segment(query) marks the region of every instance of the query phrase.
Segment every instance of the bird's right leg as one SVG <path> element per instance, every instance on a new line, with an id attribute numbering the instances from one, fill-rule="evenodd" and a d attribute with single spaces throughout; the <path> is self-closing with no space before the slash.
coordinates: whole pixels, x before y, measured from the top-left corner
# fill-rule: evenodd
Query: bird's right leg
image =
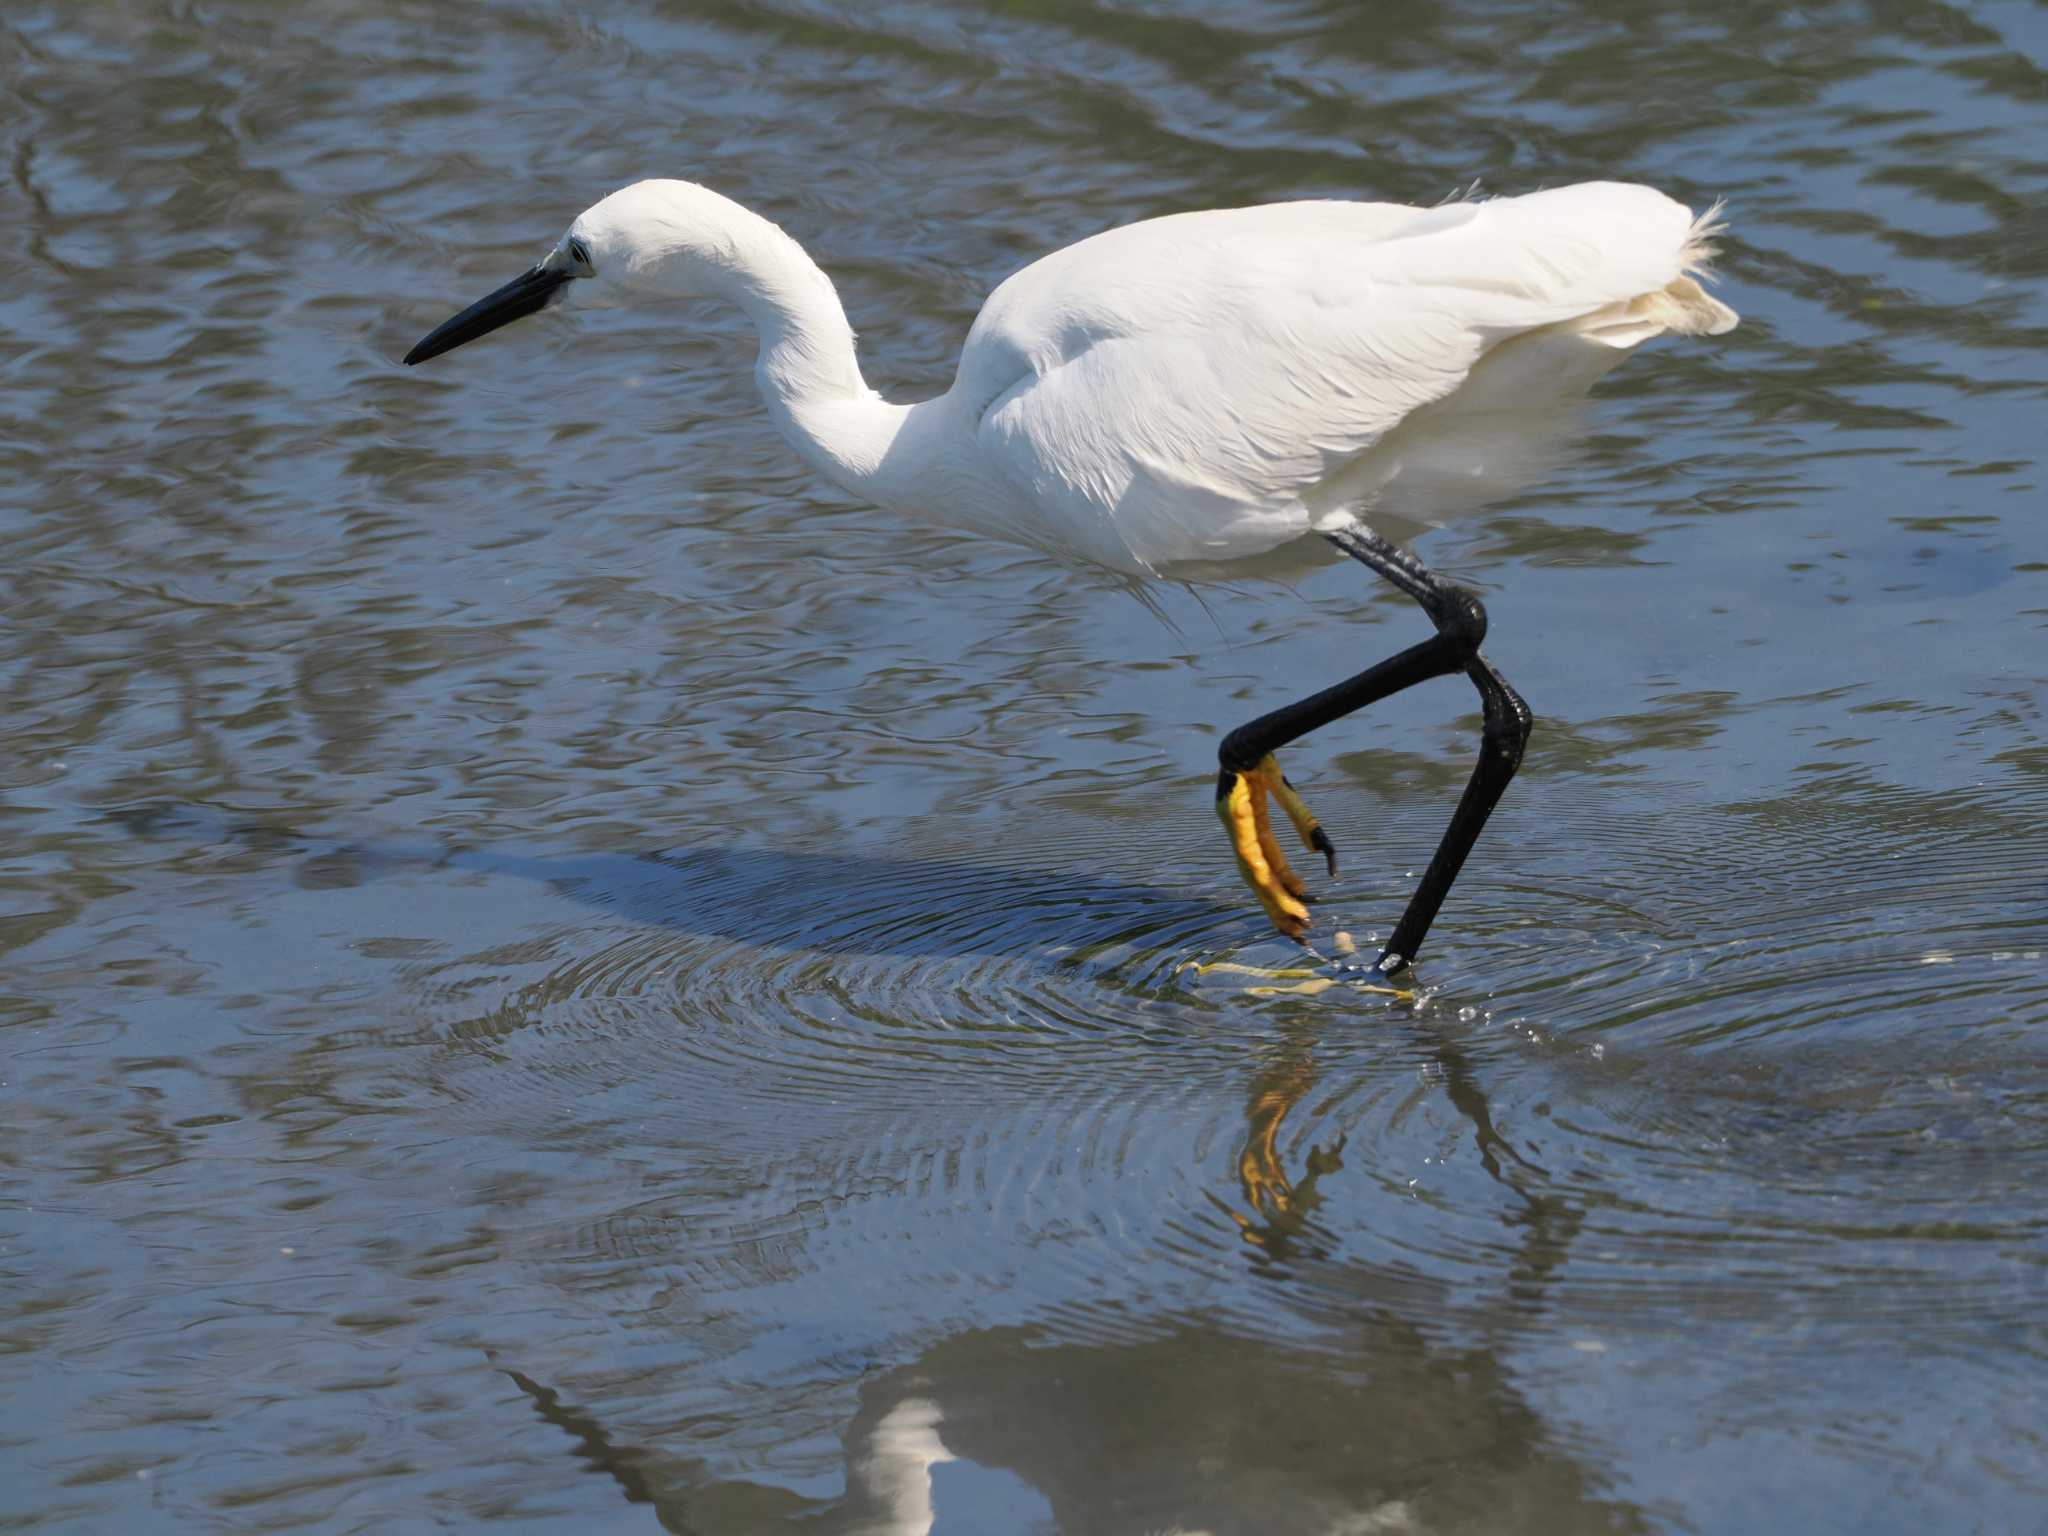
<path id="1" fill-rule="evenodd" d="M 1478 650 L 1488 622 L 1476 593 L 1441 579 L 1415 559 L 1361 525 L 1328 531 L 1329 542 L 1389 580 L 1422 607 L 1438 631 L 1431 638 L 1308 698 L 1275 710 L 1229 733 L 1219 748 L 1218 812 L 1229 828 L 1241 871 L 1280 932 L 1301 940 L 1309 924 L 1300 884 L 1279 855 L 1265 818 L 1263 794 L 1283 784 L 1272 756 L 1281 747 L 1333 721 L 1430 678 L 1466 673 L 1480 694 L 1483 714 L 1482 754 L 1439 847 L 1375 968 L 1389 975 L 1410 963 L 1487 819 L 1519 764 L 1532 725 L 1528 707 Z M 1326 839 L 1319 845 L 1335 863 Z"/>

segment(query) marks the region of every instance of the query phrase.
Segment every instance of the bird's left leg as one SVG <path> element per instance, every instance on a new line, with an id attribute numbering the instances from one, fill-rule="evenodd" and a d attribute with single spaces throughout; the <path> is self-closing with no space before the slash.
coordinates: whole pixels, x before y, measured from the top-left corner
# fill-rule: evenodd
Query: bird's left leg
<path id="1" fill-rule="evenodd" d="M 1310 924 L 1299 886 L 1271 838 L 1260 790 L 1279 778 L 1272 756 L 1279 748 L 1337 719 L 1428 679 L 1464 673 L 1481 696 L 1483 723 L 1480 759 L 1440 844 L 1375 969 L 1388 976 L 1410 963 L 1489 815 L 1518 766 L 1531 727 L 1529 708 L 1478 650 L 1487 628 L 1486 612 L 1476 593 L 1447 581 L 1361 524 L 1326 531 L 1328 541 L 1382 576 L 1421 606 L 1436 629 L 1436 635 L 1315 695 L 1273 711 L 1229 733 L 1219 748 L 1218 811 L 1231 833 L 1241 871 L 1280 932 L 1301 940 Z"/>

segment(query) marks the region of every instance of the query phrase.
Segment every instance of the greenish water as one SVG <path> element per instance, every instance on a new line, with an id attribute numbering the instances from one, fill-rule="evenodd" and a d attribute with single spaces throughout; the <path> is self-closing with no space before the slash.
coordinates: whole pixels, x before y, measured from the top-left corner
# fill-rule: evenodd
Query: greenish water
<path id="1" fill-rule="evenodd" d="M 146 5 L 17 5 L 0 22 L 0 201 L 15 257 L 0 302 L 5 861 L 0 883 L 0 1528 L 44 1531 L 1485 1532 L 2031 1530 L 2048 1498 L 2048 541 L 2041 474 L 2048 369 L 2048 13 L 2038 5 L 624 5 Z M 1284 962 L 1235 878 L 1209 806 L 1220 732 L 1420 637 L 1413 609 L 1348 565 L 1134 599 L 1025 552 L 905 527 L 816 483 L 759 416 L 738 316 L 554 313 L 419 371 L 395 361 L 434 322 L 520 268 L 602 191 L 649 173 L 702 179 L 783 222 L 840 282 L 871 382 L 902 397 L 940 390 L 981 295 L 1024 260 L 1113 223 L 1193 207 L 1327 194 L 1415 201 L 1618 175 L 1730 207 L 1719 291 L 1744 317 L 1730 337 L 1652 347 L 1598 386 L 1583 447 L 1544 485 L 1416 538 L 1422 557 L 1487 592 L 1491 654 L 1538 712 L 1529 758 L 1432 936 L 1413 1004 L 1341 990 L 1278 996 L 1190 962 Z M 1365 937 L 1391 925 L 1469 770 L 1471 690 L 1444 683 L 1328 730 L 1288 762 L 1347 856 L 1317 918 Z"/>

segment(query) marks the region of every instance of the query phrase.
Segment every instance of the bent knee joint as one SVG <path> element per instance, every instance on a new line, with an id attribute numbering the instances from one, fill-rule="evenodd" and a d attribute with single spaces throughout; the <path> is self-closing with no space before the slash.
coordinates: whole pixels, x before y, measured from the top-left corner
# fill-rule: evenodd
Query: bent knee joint
<path id="1" fill-rule="evenodd" d="M 1501 764 L 1511 773 L 1520 765 L 1527 744 L 1533 732 L 1533 717 L 1526 706 L 1517 697 L 1503 702 L 1503 708 L 1486 708 L 1483 728 L 1481 749 L 1484 757 Z"/>
<path id="2" fill-rule="evenodd" d="M 1247 727 L 1240 726 L 1227 734 L 1217 748 L 1219 767 L 1225 776 L 1250 772 L 1267 754 L 1266 750 L 1249 737 Z M 1227 790 L 1227 784 L 1219 788 L 1219 795 Z"/>
<path id="3" fill-rule="evenodd" d="M 1476 656 L 1489 628 L 1487 612 L 1478 594 L 1470 589 L 1458 586 L 1446 586 L 1440 608 L 1431 614 L 1440 635 L 1465 660 Z"/>

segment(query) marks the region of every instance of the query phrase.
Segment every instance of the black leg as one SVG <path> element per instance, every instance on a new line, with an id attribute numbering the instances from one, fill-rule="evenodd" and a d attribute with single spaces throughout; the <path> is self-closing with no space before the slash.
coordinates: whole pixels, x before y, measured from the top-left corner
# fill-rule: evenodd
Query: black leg
<path id="1" fill-rule="evenodd" d="M 1408 554 L 1360 525 L 1325 534 L 1332 544 L 1381 575 L 1418 603 L 1436 626 L 1437 635 L 1345 681 L 1265 715 L 1231 732 L 1220 745 L 1221 793 L 1273 751 L 1333 721 L 1430 678 L 1466 673 L 1479 692 L 1483 711 L 1482 745 L 1478 762 L 1438 848 L 1374 969 L 1390 976 L 1411 963 L 1478 836 L 1518 766 L 1533 723 L 1528 706 L 1478 650 L 1488 622 L 1477 594 L 1440 578 Z"/>

